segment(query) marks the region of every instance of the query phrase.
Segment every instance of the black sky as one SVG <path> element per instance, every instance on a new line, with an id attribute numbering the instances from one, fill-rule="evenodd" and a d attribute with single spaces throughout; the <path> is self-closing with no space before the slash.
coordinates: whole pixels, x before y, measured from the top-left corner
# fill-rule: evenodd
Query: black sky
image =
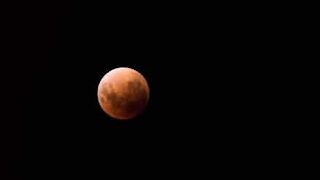
<path id="1" fill-rule="evenodd" d="M 13 5 L 16 10 L 7 14 L 6 61 L 1 61 L 1 75 L 5 83 L 3 96 L 4 112 L 4 154 L 3 169 L 15 179 L 45 179 L 65 176 L 75 180 L 80 177 L 97 175 L 106 178 L 113 175 L 134 177 L 146 175 L 146 171 L 156 177 L 166 177 L 173 172 L 177 176 L 196 169 L 201 160 L 209 163 L 220 161 L 219 168 L 225 167 L 230 159 L 243 158 L 241 149 L 251 147 L 250 143 L 255 143 L 259 140 L 253 134 L 265 129 L 266 107 L 259 106 L 261 99 L 268 98 L 269 94 L 260 94 L 270 87 L 259 84 L 265 76 L 255 76 L 265 70 L 265 64 L 255 60 L 268 58 L 258 45 L 261 38 L 267 38 L 259 32 L 259 18 L 248 21 L 245 11 L 230 11 L 230 6 L 211 6 L 203 4 L 181 3 L 106 3 L 91 1 L 76 1 L 72 2 L 50 1 Z M 142 73 L 150 84 L 150 102 L 144 113 L 133 121 L 125 122 L 114 121 L 102 112 L 96 98 L 97 85 L 102 77 L 107 71 L 120 66 L 131 67 Z M 181 172 L 175 167 L 182 167 Z M 207 171 L 204 167 L 199 171 Z"/>

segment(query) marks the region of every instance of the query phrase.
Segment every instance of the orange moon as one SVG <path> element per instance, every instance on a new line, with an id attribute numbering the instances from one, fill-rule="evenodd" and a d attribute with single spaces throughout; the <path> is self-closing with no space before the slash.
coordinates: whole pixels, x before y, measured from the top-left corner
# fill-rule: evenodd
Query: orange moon
<path id="1" fill-rule="evenodd" d="M 122 120 L 126 120 L 131 119 L 141 114 L 144 110 L 149 100 L 149 87 L 147 82 L 143 75 L 137 71 L 131 68 L 124 67 L 120 67 L 112 70 L 106 73 L 101 80 L 98 86 L 98 90 L 97 95 L 99 104 L 103 111 L 110 116 L 115 119 Z"/>

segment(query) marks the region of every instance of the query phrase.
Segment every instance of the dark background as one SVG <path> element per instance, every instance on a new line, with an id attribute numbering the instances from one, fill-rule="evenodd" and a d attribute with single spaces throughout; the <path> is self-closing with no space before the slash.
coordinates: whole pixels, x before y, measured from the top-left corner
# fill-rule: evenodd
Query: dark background
<path id="1" fill-rule="evenodd" d="M 3 92 L 4 116 L 4 154 L 2 169 L 14 179 L 47 179 L 51 177 L 61 177 L 76 178 L 98 176 L 106 178 L 111 176 L 148 177 L 189 176 L 221 171 L 248 161 L 247 157 L 267 148 L 260 144 L 267 135 L 263 134 L 273 121 L 265 121 L 271 111 L 278 110 L 263 102 L 271 101 L 273 89 L 269 86 L 265 72 L 270 62 L 264 63 L 272 50 L 268 44 L 272 37 L 272 30 L 260 23 L 265 21 L 263 16 L 253 16 L 256 12 L 248 12 L 237 8 L 237 4 L 229 5 L 215 5 L 171 2 L 165 3 L 106 3 L 90 1 L 63 2 L 59 1 L 49 2 L 45 1 L 13 5 L 15 10 L 7 14 L 5 52 L 7 56 L 6 61 L 2 61 Z M 151 91 L 149 104 L 144 113 L 132 121 L 121 122 L 113 120 L 102 112 L 98 104 L 96 94 L 98 82 L 106 72 L 120 66 L 131 67 L 142 73 L 148 81 Z"/>

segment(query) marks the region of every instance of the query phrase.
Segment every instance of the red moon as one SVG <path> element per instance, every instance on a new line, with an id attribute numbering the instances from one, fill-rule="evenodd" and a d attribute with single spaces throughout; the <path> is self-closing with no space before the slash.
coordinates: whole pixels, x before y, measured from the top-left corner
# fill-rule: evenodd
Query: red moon
<path id="1" fill-rule="evenodd" d="M 125 67 L 120 67 L 112 70 L 106 73 L 101 80 L 98 86 L 98 90 L 97 95 L 99 104 L 103 111 L 110 116 L 115 119 L 122 120 L 126 120 L 131 119 L 141 114 L 144 110 L 149 100 L 149 87 L 147 82 L 145 78 L 137 71 L 133 69 Z"/>

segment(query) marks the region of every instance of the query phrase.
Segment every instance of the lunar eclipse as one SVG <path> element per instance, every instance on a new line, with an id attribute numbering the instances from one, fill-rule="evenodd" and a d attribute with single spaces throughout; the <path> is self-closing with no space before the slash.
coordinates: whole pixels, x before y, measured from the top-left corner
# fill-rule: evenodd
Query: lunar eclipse
<path id="1" fill-rule="evenodd" d="M 97 95 L 99 104 L 103 111 L 111 117 L 118 120 L 127 120 L 132 119 L 141 114 L 144 110 L 149 100 L 149 87 L 147 82 L 143 75 L 137 71 L 131 68 L 124 67 L 120 67 L 112 70 L 106 73 L 101 80 L 98 86 L 98 90 Z"/>

